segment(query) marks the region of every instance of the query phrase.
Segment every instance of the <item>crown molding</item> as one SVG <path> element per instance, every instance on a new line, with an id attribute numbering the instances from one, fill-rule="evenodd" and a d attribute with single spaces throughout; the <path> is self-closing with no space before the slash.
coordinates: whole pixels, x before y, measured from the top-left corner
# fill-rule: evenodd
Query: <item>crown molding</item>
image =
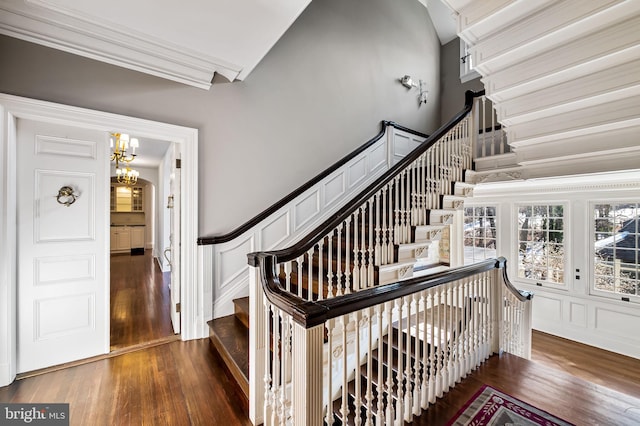
<path id="1" fill-rule="evenodd" d="M 6 0 L 0 6 L 0 34 L 6 35 L 111 64 L 156 76 L 203 89 L 209 89 L 215 72 L 232 81 L 237 78 L 242 71 L 242 67 L 202 53 L 136 32 L 130 28 L 119 27 L 114 22 L 100 21 L 85 15 L 56 7 L 49 3 L 37 1 Z"/>

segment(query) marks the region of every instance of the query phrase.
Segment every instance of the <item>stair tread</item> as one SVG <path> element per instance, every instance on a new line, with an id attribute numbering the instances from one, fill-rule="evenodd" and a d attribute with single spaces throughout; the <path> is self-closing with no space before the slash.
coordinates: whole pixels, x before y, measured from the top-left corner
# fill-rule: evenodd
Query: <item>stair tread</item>
<path id="1" fill-rule="evenodd" d="M 239 298 L 233 300 L 234 306 L 234 314 L 242 323 L 245 327 L 249 328 L 249 296 L 245 297 Z"/>
<path id="2" fill-rule="evenodd" d="M 237 298 L 233 300 L 234 305 L 240 309 L 244 312 L 248 314 L 249 312 L 249 297 L 247 296 L 248 297 Z"/>
<path id="3" fill-rule="evenodd" d="M 225 363 L 229 371 L 236 380 L 247 397 L 248 397 L 249 356 L 249 331 L 235 315 L 230 315 L 209 321 L 210 333 L 211 342 Z"/>

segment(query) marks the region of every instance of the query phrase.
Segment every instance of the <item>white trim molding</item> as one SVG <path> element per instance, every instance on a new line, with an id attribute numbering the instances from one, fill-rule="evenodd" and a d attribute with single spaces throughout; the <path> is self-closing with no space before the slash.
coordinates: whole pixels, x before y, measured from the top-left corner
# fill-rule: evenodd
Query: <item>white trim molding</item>
<path id="1" fill-rule="evenodd" d="M 15 228 L 17 207 L 16 198 L 16 119 L 27 119 L 108 132 L 117 130 L 138 135 L 149 139 L 166 140 L 180 144 L 182 160 L 181 198 L 182 202 L 181 229 L 181 257 L 182 261 L 181 278 L 181 306 L 182 340 L 207 337 L 205 306 L 210 305 L 209 299 L 205 301 L 203 296 L 212 292 L 202 287 L 206 285 L 197 276 L 198 267 L 197 248 L 198 204 L 198 130 L 190 128 L 81 108 L 4 94 L 0 94 L 0 192 L 0 386 L 5 386 L 14 380 L 16 372 L 16 331 L 18 326 L 16 316 L 16 232 Z"/>

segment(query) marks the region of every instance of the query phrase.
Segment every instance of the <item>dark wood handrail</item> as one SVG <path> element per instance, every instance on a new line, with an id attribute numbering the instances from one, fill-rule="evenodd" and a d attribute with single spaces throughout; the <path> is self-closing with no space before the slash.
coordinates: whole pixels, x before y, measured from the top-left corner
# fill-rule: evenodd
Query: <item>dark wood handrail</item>
<path id="1" fill-rule="evenodd" d="M 464 266 L 433 274 L 426 277 L 416 277 L 397 282 L 366 289 L 357 292 L 319 301 L 308 301 L 286 291 L 281 284 L 277 276 L 274 276 L 274 257 L 263 253 L 257 255 L 260 259 L 263 289 L 269 301 L 292 317 L 294 321 L 308 329 L 321 324 L 330 319 L 381 304 L 443 284 L 468 277 L 497 268 L 506 271 L 506 259 L 502 257 L 497 259 L 491 259 L 471 265 Z M 522 301 L 530 299 L 531 295 L 524 296 L 517 290 L 512 285 L 510 289 Z"/>
<path id="2" fill-rule="evenodd" d="M 212 236 L 199 237 L 197 241 L 197 245 L 208 245 L 225 243 L 238 237 L 256 225 L 306 191 L 321 181 L 332 173 L 363 152 L 383 137 L 386 131 L 387 127 L 391 126 L 395 128 L 414 135 L 426 138 L 430 137 L 429 135 L 407 128 L 392 121 L 381 121 L 381 131 L 374 137 L 338 161 L 328 168 L 275 203 L 257 215 L 235 229 L 225 234 Z"/>
<path id="3" fill-rule="evenodd" d="M 365 202 L 373 196 L 402 170 L 411 164 L 434 144 L 468 115 L 473 106 L 473 98 L 484 95 L 484 91 L 477 92 L 467 91 L 465 95 L 465 106 L 456 116 L 430 136 L 419 146 L 392 167 L 373 183 L 355 197 L 331 217 L 317 227 L 291 247 L 276 251 L 264 252 L 276 258 L 276 263 L 281 263 L 295 259 L 313 247 L 317 242 L 340 224 Z M 247 258 L 250 266 L 258 267 L 258 253 L 249 253 Z"/>
<path id="4" fill-rule="evenodd" d="M 428 277 L 418 277 L 363 290 L 358 292 L 320 301 L 307 301 L 285 290 L 280 282 L 276 269 L 277 264 L 292 260 L 306 252 L 328 233 L 340 224 L 367 200 L 373 196 L 402 170 L 407 167 L 468 115 L 473 106 L 473 98 L 484 95 L 484 91 L 476 93 L 468 90 L 465 94 L 465 107 L 451 120 L 439 129 L 417 148 L 390 169 L 330 218 L 317 227 L 292 247 L 280 250 L 265 252 L 248 253 L 248 263 L 252 266 L 260 268 L 262 286 L 268 300 L 288 314 L 298 323 L 308 328 L 318 325 L 329 319 L 351 312 L 373 306 L 438 285 L 482 272 L 497 268 L 505 269 L 506 259 L 491 260 L 434 274 Z M 509 290 L 517 292 L 520 297 L 525 297 L 512 286 Z"/>

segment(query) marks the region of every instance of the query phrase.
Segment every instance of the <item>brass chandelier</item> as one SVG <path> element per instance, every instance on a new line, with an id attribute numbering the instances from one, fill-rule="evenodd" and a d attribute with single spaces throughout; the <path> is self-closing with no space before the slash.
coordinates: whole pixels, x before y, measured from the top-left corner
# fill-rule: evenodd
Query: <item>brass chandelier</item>
<path id="1" fill-rule="evenodd" d="M 136 183 L 139 175 L 139 172 L 126 166 L 125 168 L 116 168 L 116 177 L 118 183 L 122 183 L 128 185 L 132 185 Z"/>
<path id="2" fill-rule="evenodd" d="M 116 165 L 116 174 L 117 182 L 129 185 L 137 183 L 139 172 L 129 167 L 129 164 L 135 159 L 136 155 L 135 151 L 139 146 L 139 142 L 137 138 L 130 138 L 128 134 L 120 133 L 111 133 L 110 144 L 113 151 L 111 155 L 111 161 L 115 161 Z M 129 148 L 132 151 L 129 153 Z M 122 165 L 119 163 L 125 163 Z"/>

